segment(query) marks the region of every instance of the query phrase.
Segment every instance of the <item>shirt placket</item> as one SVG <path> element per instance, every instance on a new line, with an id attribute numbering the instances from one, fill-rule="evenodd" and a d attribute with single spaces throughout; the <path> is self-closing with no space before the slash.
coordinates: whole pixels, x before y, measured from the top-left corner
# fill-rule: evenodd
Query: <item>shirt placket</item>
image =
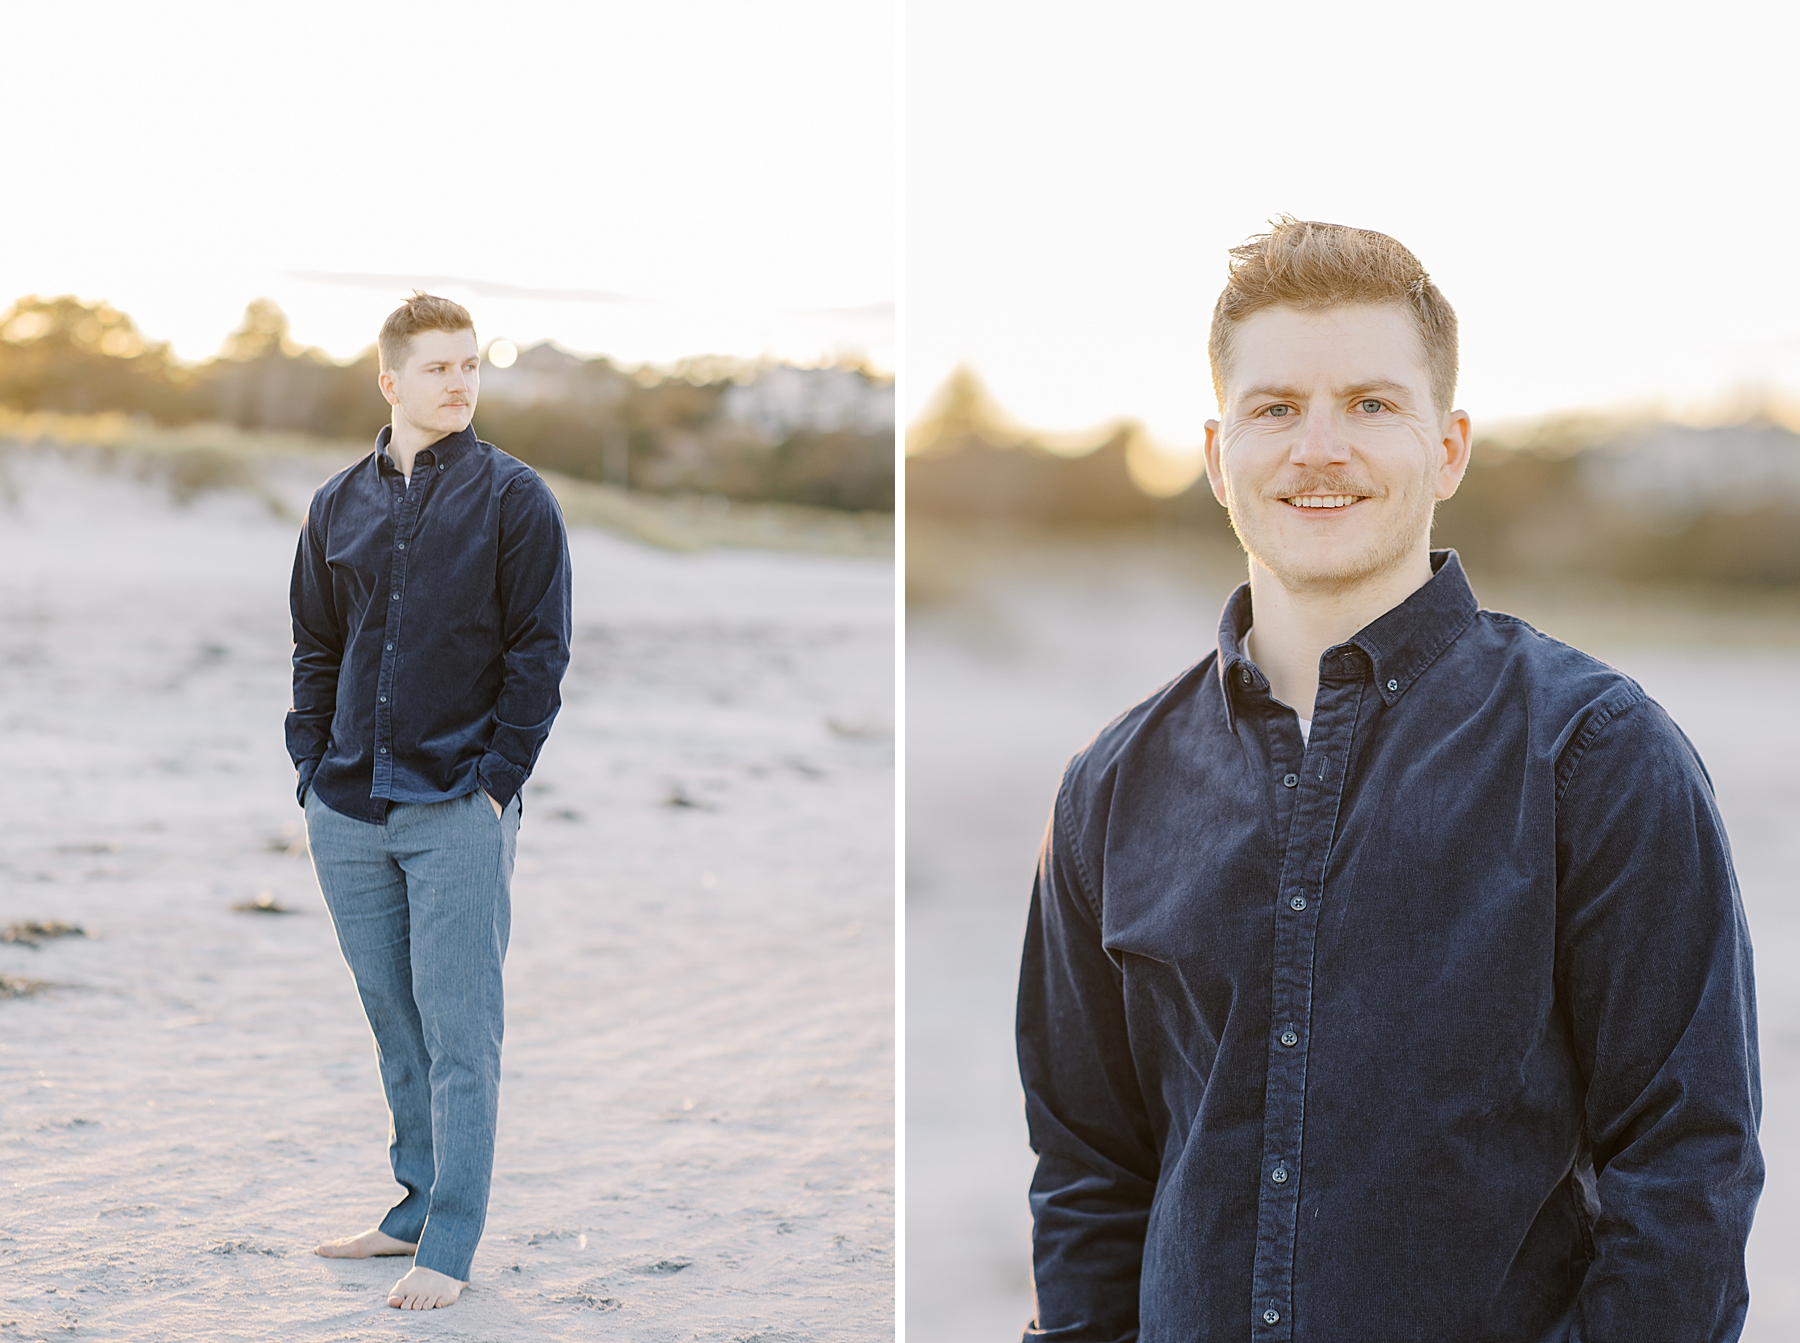
<path id="1" fill-rule="evenodd" d="M 1366 677 L 1324 676 L 1309 739 L 1298 770 L 1284 774 L 1279 784 L 1294 800 L 1276 898 L 1264 1137 L 1259 1188 L 1258 1232 L 1253 1271 L 1253 1338 L 1271 1341 L 1293 1339 L 1293 1293 L 1298 1205 L 1302 1181 L 1305 1089 L 1313 1022 L 1314 948 L 1324 895 L 1324 874 L 1336 831 L 1348 761 Z M 1345 658 L 1337 664 L 1348 670 L 1356 665 Z"/>
<path id="2" fill-rule="evenodd" d="M 397 663 L 401 653 L 401 634 L 408 567 L 423 495 L 434 472 L 431 468 L 432 454 L 426 449 L 415 456 L 411 486 L 398 476 L 388 478 L 393 497 L 393 549 L 391 560 L 388 606 L 383 638 L 384 646 L 376 688 L 374 731 L 375 751 L 371 797 L 387 798 L 392 794 L 394 747 L 393 717 Z"/>

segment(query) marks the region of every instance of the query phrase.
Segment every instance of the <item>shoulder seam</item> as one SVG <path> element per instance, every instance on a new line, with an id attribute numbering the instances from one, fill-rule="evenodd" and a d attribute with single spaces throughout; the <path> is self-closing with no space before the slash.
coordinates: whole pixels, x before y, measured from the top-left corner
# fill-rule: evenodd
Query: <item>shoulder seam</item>
<path id="1" fill-rule="evenodd" d="M 1605 701 L 1576 738 L 1565 750 L 1563 761 L 1558 765 L 1555 801 L 1560 805 L 1588 751 L 1608 725 L 1629 710 L 1648 701 L 1648 696 L 1634 683 L 1628 682 L 1621 693 Z"/>
<path id="2" fill-rule="evenodd" d="M 500 496 L 500 505 L 503 511 L 509 497 L 514 490 L 523 483 L 530 480 L 535 480 L 542 483 L 542 478 L 532 469 L 527 465 L 521 470 L 510 473 L 512 477 L 504 483 Z"/>
<path id="3" fill-rule="evenodd" d="M 1103 925 L 1102 913 L 1097 898 L 1092 893 L 1095 884 L 1078 842 L 1078 833 L 1068 809 L 1068 781 L 1074 767 L 1072 762 L 1058 791 L 1055 807 L 1058 819 L 1069 838 L 1067 849 L 1080 884 L 1078 894 L 1094 921 L 1096 928 Z"/>

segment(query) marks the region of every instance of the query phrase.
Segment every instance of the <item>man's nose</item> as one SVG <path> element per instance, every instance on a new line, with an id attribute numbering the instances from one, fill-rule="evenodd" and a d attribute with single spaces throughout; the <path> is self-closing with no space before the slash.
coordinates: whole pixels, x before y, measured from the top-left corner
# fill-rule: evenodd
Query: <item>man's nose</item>
<path id="1" fill-rule="evenodd" d="M 1293 448 L 1291 459 L 1295 464 L 1318 468 L 1349 460 L 1350 450 L 1346 433 L 1336 417 L 1328 412 L 1316 412 L 1305 417 L 1301 433 Z"/>

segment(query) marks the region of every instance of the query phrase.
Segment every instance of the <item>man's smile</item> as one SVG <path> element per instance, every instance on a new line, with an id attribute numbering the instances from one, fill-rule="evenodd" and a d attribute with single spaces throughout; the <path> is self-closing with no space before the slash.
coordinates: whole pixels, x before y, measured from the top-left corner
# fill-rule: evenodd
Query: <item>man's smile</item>
<path id="1" fill-rule="evenodd" d="M 1314 510 L 1338 510 L 1346 508 L 1371 496 L 1349 494 L 1308 494 L 1282 497 L 1281 502 L 1293 507 Z"/>

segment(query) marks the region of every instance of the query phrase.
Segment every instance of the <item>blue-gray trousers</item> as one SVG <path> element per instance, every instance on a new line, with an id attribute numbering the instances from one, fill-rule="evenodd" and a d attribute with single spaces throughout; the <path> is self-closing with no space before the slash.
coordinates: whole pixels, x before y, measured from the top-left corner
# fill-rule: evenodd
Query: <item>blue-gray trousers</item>
<path id="1" fill-rule="evenodd" d="M 313 865 L 375 1038 L 380 1073 L 391 1117 L 390 1160 L 404 1196 L 379 1224 L 384 1234 L 419 1244 L 415 1263 L 465 1281 L 484 1225 L 493 1160 L 503 1022 L 502 966 L 510 932 L 510 890 L 519 814 L 516 796 L 500 818 L 480 791 L 438 803 L 392 805 L 385 826 L 345 817 L 308 793 L 305 808 Z"/>

